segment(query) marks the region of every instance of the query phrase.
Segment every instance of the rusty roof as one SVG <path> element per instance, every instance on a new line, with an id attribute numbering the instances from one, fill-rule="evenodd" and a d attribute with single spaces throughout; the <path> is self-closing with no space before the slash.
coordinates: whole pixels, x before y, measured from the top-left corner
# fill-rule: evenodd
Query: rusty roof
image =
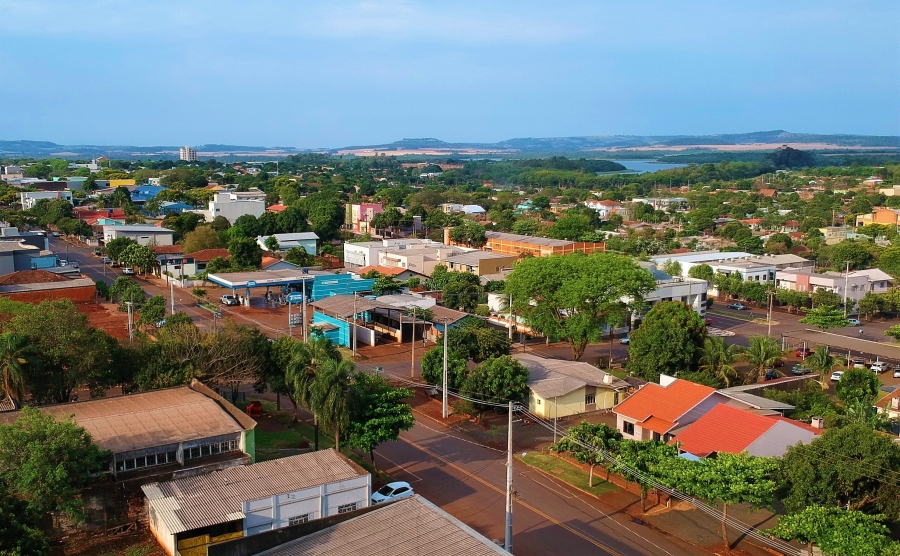
<path id="1" fill-rule="evenodd" d="M 341 554 L 365 554 L 375 556 L 394 556 L 427 554 L 431 556 L 493 556 L 509 554 L 482 535 L 419 495 L 384 506 L 264 552 L 265 556 L 311 556 Z"/>
<path id="2" fill-rule="evenodd" d="M 243 503 L 273 496 L 348 480 L 368 475 L 366 471 L 331 448 L 243 466 L 232 467 L 206 474 L 145 485 L 142 488 L 157 515 L 165 524 L 170 533 L 177 533 L 243 519 Z"/>
<path id="3" fill-rule="evenodd" d="M 69 278 L 50 272 L 43 270 L 25 270 L 13 272 L 0 277 L 0 285 L 11 285 L 34 284 L 52 282 L 68 282 Z"/>
<path id="4" fill-rule="evenodd" d="M 182 442 L 236 433 L 255 427 L 255 422 L 235 408 L 219 396 L 197 381 L 193 381 L 192 385 L 114 397 L 40 407 L 43 412 L 51 414 L 57 419 L 63 419 L 73 416 L 76 423 L 85 428 L 99 446 L 115 453 L 144 449 Z M 11 423 L 18 419 L 19 411 L 0 414 L 0 422 Z"/>

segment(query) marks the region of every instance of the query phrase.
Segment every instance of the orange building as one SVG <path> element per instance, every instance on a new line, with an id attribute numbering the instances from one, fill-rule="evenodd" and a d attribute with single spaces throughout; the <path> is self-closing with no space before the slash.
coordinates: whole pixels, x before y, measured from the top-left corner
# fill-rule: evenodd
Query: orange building
<path id="1" fill-rule="evenodd" d="M 856 226 L 863 226 L 873 224 L 882 224 L 886 225 L 897 226 L 900 219 L 900 210 L 893 209 L 882 207 L 874 207 L 872 214 L 867 214 L 857 215 Z"/>
<path id="2" fill-rule="evenodd" d="M 597 251 L 605 251 L 605 243 L 579 242 L 491 231 L 485 233 L 486 243 L 482 249 L 488 251 L 499 254 L 521 256 L 529 255 L 540 257 L 556 254 L 563 255 L 581 251 L 587 254 Z M 444 244 L 452 244 L 450 237 L 450 228 L 444 228 Z"/>

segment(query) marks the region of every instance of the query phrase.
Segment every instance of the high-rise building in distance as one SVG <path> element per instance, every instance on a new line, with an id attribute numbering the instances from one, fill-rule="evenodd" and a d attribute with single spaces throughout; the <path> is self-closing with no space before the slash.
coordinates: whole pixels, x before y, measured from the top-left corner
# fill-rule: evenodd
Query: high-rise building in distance
<path id="1" fill-rule="evenodd" d="M 180 155 L 179 153 L 180 160 L 192 162 L 193 161 L 197 161 L 197 154 L 196 150 L 188 146 L 180 148 Z"/>

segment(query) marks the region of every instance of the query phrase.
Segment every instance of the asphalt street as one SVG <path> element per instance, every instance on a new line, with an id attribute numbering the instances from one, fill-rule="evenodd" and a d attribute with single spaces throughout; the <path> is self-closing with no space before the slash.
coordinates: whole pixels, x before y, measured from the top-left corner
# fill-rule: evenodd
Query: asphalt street
<path id="1" fill-rule="evenodd" d="M 638 555 L 693 555 L 706 552 L 698 547 L 633 521 L 631 517 L 519 462 L 514 463 L 514 489 L 517 493 L 513 513 L 513 548 L 516 555 L 577 554 Z M 382 444 L 376 454 L 380 466 L 397 479 L 409 481 L 414 490 L 491 539 L 502 540 L 504 536 L 506 467 L 506 453 L 458 436 L 441 424 L 417 415 L 417 426 L 401 435 L 401 441 Z"/>

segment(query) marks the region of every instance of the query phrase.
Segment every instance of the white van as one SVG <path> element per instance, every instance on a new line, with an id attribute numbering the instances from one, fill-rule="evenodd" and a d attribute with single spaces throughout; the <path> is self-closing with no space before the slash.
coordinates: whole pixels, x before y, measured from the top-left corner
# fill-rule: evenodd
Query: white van
<path id="1" fill-rule="evenodd" d="M 870 368 L 873 372 L 877 373 L 881 373 L 887 370 L 887 364 L 882 361 L 875 361 Z"/>

